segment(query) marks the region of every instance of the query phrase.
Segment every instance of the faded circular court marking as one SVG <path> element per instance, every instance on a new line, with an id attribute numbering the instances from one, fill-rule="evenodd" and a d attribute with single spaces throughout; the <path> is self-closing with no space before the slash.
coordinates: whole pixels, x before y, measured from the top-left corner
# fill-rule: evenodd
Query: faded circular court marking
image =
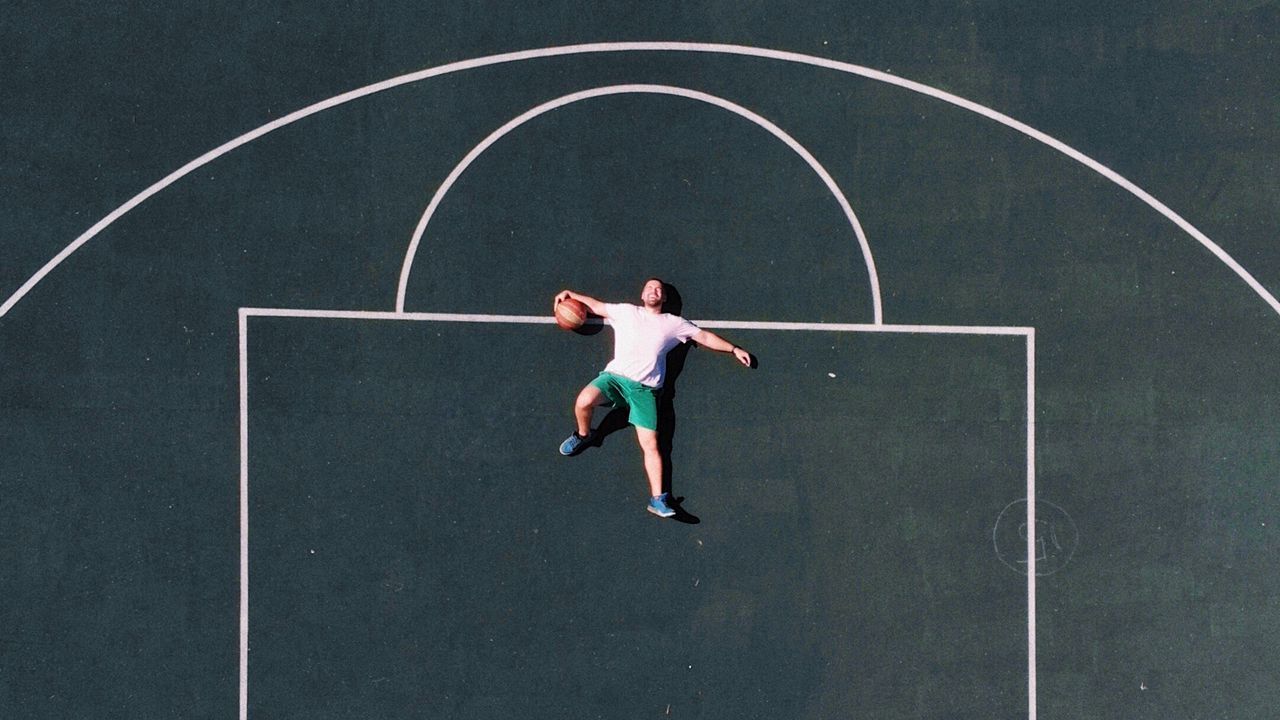
<path id="1" fill-rule="evenodd" d="M 1069 514 L 1058 506 L 1043 500 L 1035 500 L 1035 576 L 1044 576 L 1056 573 L 1070 562 L 1079 544 L 1078 528 Z M 997 556 L 1004 565 L 1020 573 L 1026 574 L 1028 564 L 1027 499 L 1018 499 L 1008 504 L 1000 513 L 993 529 L 993 542 Z"/>

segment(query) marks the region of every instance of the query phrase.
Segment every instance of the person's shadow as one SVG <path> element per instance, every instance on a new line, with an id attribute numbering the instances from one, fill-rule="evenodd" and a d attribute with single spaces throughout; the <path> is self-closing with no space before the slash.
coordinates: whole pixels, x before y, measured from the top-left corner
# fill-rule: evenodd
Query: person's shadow
<path id="1" fill-rule="evenodd" d="M 676 497 L 672 491 L 673 463 L 672 459 L 674 440 L 677 423 L 675 408 L 676 388 L 690 350 L 695 344 L 687 341 L 671 350 L 666 357 L 666 374 L 662 391 L 658 400 L 658 430 L 659 450 L 663 459 L 663 492 L 672 493 L 671 507 L 677 512 L 671 519 L 688 524 L 699 524 L 701 519 L 682 508 L 684 497 Z M 596 429 L 596 444 L 601 446 L 607 437 L 618 431 L 628 427 L 628 410 L 624 408 L 615 408 L 608 413 Z M 672 285 L 664 283 L 665 303 L 662 311 L 680 316 L 683 309 L 683 302 L 678 290 Z"/>
<path id="2" fill-rule="evenodd" d="M 663 458 L 663 490 L 672 494 L 671 506 L 677 513 L 672 519 L 689 524 L 696 524 L 700 522 L 699 518 L 685 510 L 682 505 L 684 498 L 675 496 L 672 492 L 673 462 L 672 458 L 675 434 L 677 423 L 675 404 L 677 380 L 682 372 L 689 352 L 695 343 L 687 342 L 670 351 L 667 357 L 667 376 L 658 402 L 659 451 Z"/>

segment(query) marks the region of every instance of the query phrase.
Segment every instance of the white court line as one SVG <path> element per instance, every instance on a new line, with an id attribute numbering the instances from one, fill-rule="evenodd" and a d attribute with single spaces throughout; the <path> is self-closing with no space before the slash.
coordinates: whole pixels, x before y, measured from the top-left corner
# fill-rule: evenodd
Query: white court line
<path id="1" fill-rule="evenodd" d="M 1037 713 L 1036 660 L 1036 523 L 1035 455 L 1034 449 L 1035 435 L 1035 332 L 1032 328 L 1026 336 L 1027 443 L 1029 449 L 1027 455 L 1027 511 L 1026 515 L 1027 533 L 1028 660 L 1029 667 L 1028 674 L 1029 720 L 1036 720 Z"/>
<path id="2" fill-rule="evenodd" d="M 1035 331 L 1031 327 L 923 325 L 811 322 L 710 320 L 691 320 L 698 326 L 713 329 L 794 330 L 892 333 L 953 334 L 1027 336 Z M 241 308 L 241 313 L 256 317 L 312 318 L 323 319 L 382 320 L 523 324 L 555 324 L 551 315 L 542 316 L 491 314 L 371 311 L 276 308 Z M 594 318 L 588 322 L 609 324 L 607 320 Z"/>
<path id="3" fill-rule="evenodd" d="M 681 42 L 621 42 L 582 44 L 545 48 L 500 54 L 451 63 L 395 77 L 341 94 L 298 110 L 261 126 L 203 154 L 147 188 L 96 223 L 44 265 L 0 306 L 1 318 L 49 273 L 81 247 L 120 217 L 165 188 L 199 168 L 253 140 L 312 115 L 373 94 L 411 83 L 469 69 L 536 59 L 598 53 L 629 52 L 654 52 L 724 54 L 776 60 L 823 68 L 882 82 L 937 99 L 985 117 L 1042 143 L 1093 170 L 1130 193 L 1171 221 L 1207 249 L 1239 277 L 1279 315 L 1280 302 L 1229 254 L 1189 222 L 1135 184 L 1089 156 L 1044 133 L 993 109 L 930 86 L 857 65 L 804 54 L 729 44 Z"/>
<path id="4" fill-rule="evenodd" d="M 409 313 L 338 310 L 273 308 L 239 308 L 240 424 L 240 502 L 241 514 L 239 719 L 248 720 L 248 605 L 249 601 L 248 532 L 249 453 L 248 356 L 248 321 L 249 317 L 378 321 L 473 323 L 527 325 L 552 325 L 555 320 L 549 316 L 450 313 Z M 1036 720 L 1036 657 L 1035 506 L 1035 329 L 1029 327 L 905 325 L 705 320 L 694 323 L 710 329 L 724 329 L 964 335 L 987 336 L 1021 336 L 1026 338 L 1027 446 L 1026 471 L 1027 512 L 1028 688 L 1029 720 Z"/>
<path id="5" fill-rule="evenodd" d="M 238 312 L 239 343 L 240 461 L 240 570 L 241 574 L 239 632 L 239 718 L 247 718 L 248 642 L 248 572 L 249 568 L 248 537 L 249 526 L 248 483 L 248 371 L 247 321 L 249 314 L 243 308 Z"/>
<path id="6" fill-rule="evenodd" d="M 690 89 L 666 85 L 627 84 L 595 88 L 566 95 L 541 104 L 517 116 L 493 132 L 463 157 L 434 194 L 415 229 L 403 262 L 398 286 L 395 309 L 404 312 L 408 282 L 420 242 L 431 219 L 440 203 L 459 177 L 479 156 L 500 139 L 525 123 L 543 114 L 580 101 L 608 96 L 630 94 L 652 94 L 677 96 L 713 105 L 745 118 L 775 136 L 801 157 L 820 178 L 837 201 L 860 245 L 871 289 L 874 321 L 878 324 L 883 321 L 880 285 L 871 249 L 862 227 L 847 198 L 832 176 L 810 151 L 774 123 L 756 113 L 723 98 Z"/>

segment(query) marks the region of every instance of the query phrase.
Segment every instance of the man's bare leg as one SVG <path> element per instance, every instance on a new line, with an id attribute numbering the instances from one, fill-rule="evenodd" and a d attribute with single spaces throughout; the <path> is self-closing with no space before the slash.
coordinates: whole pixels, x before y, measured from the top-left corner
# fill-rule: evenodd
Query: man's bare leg
<path id="1" fill-rule="evenodd" d="M 584 438 L 588 436 L 591 430 L 591 424 L 594 408 L 607 403 L 608 401 L 597 387 L 589 384 L 583 388 L 575 400 L 574 411 L 578 435 Z"/>
<path id="2" fill-rule="evenodd" d="M 636 427 L 637 438 L 643 453 L 644 464 L 649 486 L 651 497 L 656 497 L 662 494 L 663 472 L 663 459 L 659 448 L 658 435 L 657 431 Z"/>
<path id="3" fill-rule="evenodd" d="M 565 456 L 577 455 L 588 447 L 588 438 L 591 432 L 591 422 L 594 408 L 598 405 L 607 404 L 609 401 L 599 389 L 592 385 L 587 385 L 579 394 L 574 402 L 575 433 L 562 442 L 559 449 L 560 453 Z"/>

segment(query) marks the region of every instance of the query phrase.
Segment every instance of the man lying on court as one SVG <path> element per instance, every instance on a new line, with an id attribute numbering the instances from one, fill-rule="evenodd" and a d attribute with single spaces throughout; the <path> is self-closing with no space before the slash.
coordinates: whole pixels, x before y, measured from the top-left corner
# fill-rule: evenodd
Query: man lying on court
<path id="1" fill-rule="evenodd" d="M 615 335 L 614 356 L 600 375 L 581 390 L 575 402 L 576 431 L 561 444 L 560 451 L 565 456 L 577 455 L 592 441 L 591 423 L 594 407 L 607 404 L 629 409 L 628 421 L 634 426 L 643 455 L 650 492 L 648 511 L 661 517 L 670 517 L 676 514 L 670 503 L 670 494 L 663 491 L 663 459 L 659 446 L 658 423 L 658 402 L 665 376 L 667 353 L 682 343 L 692 341 L 711 350 L 731 353 L 743 366 L 752 367 L 752 356 L 743 349 L 677 315 L 662 312 L 667 294 L 663 280 L 651 278 L 644 283 L 641 294 L 642 305 L 605 303 L 591 297 L 565 290 L 555 296 L 553 307 L 570 298 L 586 305 L 592 313 L 610 320 Z"/>

